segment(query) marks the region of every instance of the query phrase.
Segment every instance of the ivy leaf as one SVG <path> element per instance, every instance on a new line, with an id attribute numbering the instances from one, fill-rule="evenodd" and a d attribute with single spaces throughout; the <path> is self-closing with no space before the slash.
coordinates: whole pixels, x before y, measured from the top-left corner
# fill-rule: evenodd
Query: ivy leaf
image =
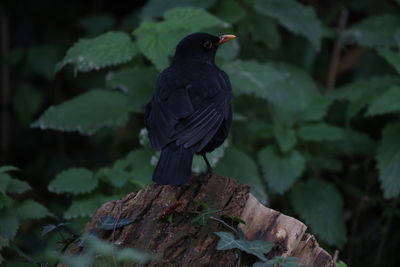
<path id="1" fill-rule="evenodd" d="M 236 239 L 232 233 L 226 232 L 216 232 L 214 233 L 220 237 L 220 239 L 217 245 L 217 250 L 227 250 L 236 248 L 249 254 L 255 255 L 260 259 L 264 261 L 268 261 L 267 260 L 264 254 L 268 253 L 273 247 L 274 243 L 269 242 L 261 240 L 251 240 L 253 241 L 242 239 Z"/>
<path id="2" fill-rule="evenodd" d="M 259 174 L 257 165 L 253 159 L 249 155 L 242 151 L 234 147 L 229 146 L 224 153 L 224 157 L 219 161 L 215 168 L 215 172 L 223 175 L 228 177 L 232 177 L 239 180 L 241 183 L 250 184 L 251 186 L 251 192 L 260 202 L 264 204 L 268 202 L 268 196 L 267 196 Z"/>
<path id="3" fill-rule="evenodd" d="M 268 146 L 260 151 L 258 155 L 258 159 L 261 166 L 263 170 L 265 179 L 272 191 L 273 191 L 279 194 L 282 194 L 289 189 L 300 176 L 301 176 L 305 169 L 305 159 L 298 151 L 294 150 L 289 153 L 285 154 L 280 154 L 274 146 Z"/>
<path id="4" fill-rule="evenodd" d="M 50 212 L 49 212 L 47 208 L 41 204 L 35 201 L 28 199 L 17 205 L 14 209 L 15 214 L 21 219 L 39 219 L 45 217 L 53 217 L 54 215 Z"/>
<path id="5" fill-rule="evenodd" d="M 74 98 L 64 102 L 57 106 L 53 106 L 47 109 L 41 117 L 32 124 L 31 127 L 37 127 L 43 129 L 50 129 L 64 131 L 77 131 L 82 134 L 90 135 L 93 134 L 103 127 L 114 127 L 119 126 L 127 121 L 130 110 L 125 96 L 117 92 L 102 90 L 92 90 Z"/>
<path id="6" fill-rule="evenodd" d="M 394 67 L 399 74 L 400 74 L 400 52 L 398 51 L 394 51 L 387 48 L 383 48 L 378 51 L 379 55 L 380 55 L 389 63 Z"/>
<path id="7" fill-rule="evenodd" d="M 58 174 L 55 179 L 52 180 L 48 186 L 49 191 L 54 192 L 58 194 L 65 193 L 71 193 L 76 195 L 93 191 L 97 186 L 98 182 L 92 171 L 84 168 L 71 168 L 66 170 L 65 170 Z"/>
<path id="8" fill-rule="evenodd" d="M 371 16 L 354 25 L 347 30 L 343 32 L 341 38 L 343 42 L 348 43 L 355 43 L 371 47 L 387 47 L 396 45 L 396 38 L 395 40 L 396 33 L 400 28 L 400 20 L 399 16 L 393 15 L 385 14 L 381 15 Z"/>
<path id="9" fill-rule="evenodd" d="M 400 145 L 399 139 L 400 129 L 400 123 L 395 123 L 387 125 L 383 132 L 383 136 L 378 147 L 377 156 L 376 154 L 377 167 L 379 171 L 379 179 L 381 183 L 381 187 L 384 193 L 384 196 L 386 199 L 398 197 L 400 192 Z"/>
<path id="10" fill-rule="evenodd" d="M 345 227 L 343 213 L 343 201 L 340 194 L 332 184 L 319 179 L 311 179 L 306 182 L 300 182 L 293 189 L 290 196 L 291 203 L 294 209 L 312 230 L 315 233 L 324 241 L 331 245 L 342 247 L 346 240 Z"/>
<path id="11" fill-rule="evenodd" d="M 75 73 L 80 72 L 87 72 L 93 70 L 98 70 L 105 67 L 121 64 L 129 61 L 137 54 L 138 50 L 136 44 L 132 41 L 130 36 L 123 32 L 113 32 L 111 31 L 91 39 L 79 39 L 72 47 L 68 49 L 67 53 L 63 60 L 56 65 L 56 72 L 60 71 L 65 66 L 69 64 L 73 64 Z"/>
<path id="12" fill-rule="evenodd" d="M 104 216 L 99 219 L 99 224 L 98 228 L 99 228 L 102 230 L 112 230 L 123 227 L 134 222 L 134 220 L 130 218 L 119 218 L 119 219 L 112 216 Z"/>
<path id="13" fill-rule="evenodd" d="M 64 213 L 64 218 L 69 219 L 77 218 L 82 217 L 88 217 L 92 215 L 101 205 L 108 201 L 114 200 L 116 199 L 115 195 L 114 197 L 108 197 L 100 195 L 89 195 L 84 197 L 83 197 L 73 201 L 71 205 Z"/>
<path id="14" fill-rule="evenodd" d="M 268 16 L 275 18 L 286 28 L 290 31 L 296 34 L 299 34 L 307 38 L 317 51 L 320 49 L 320 45 L 322 34 L 322 27 L 321 23 L 318 19 L 313 8 L 307 7 L 296 1 L 292 0 L 256 0 L 254 7 L 256 11 Z"/>
<path id="15" fill-rule="evenodd" d="M 197 216 L 191 220 L 191 223 L 197 223 L 204 226 L 207 222 L 210 216 L 215 213 L 219 212 L 221 210 L 212 209 L 208 209 L 204 211 L 203 211 Z"/>
<path id="16" fill-rule="evenodd" d="M 208 8 L 215 4 L 216 0 L 176 0 L 172 1 L 158 0 L 150 0 L 142 10 L 141 12 L 141 16 L 142 18 L 149 17 L 161 17 L 164 13 L 165 11 L 178 7 L 183 7 L 187 6 L 207 9 Z"/>
<path id="17" fill-rule="evenodd" d="M 345 131 L 342 129 L 338 127 L 328 124 L 322 122 L 320 123 L 306 125 L 302 125 L 298 130 L 298 134 L 300 138 L 306 141 L 331 141 L 344 139 L 345 135 Z"/>
<path id="18" fill-rule="evenodd" d="M 379 115 L 400 111 L 400 86 L 394 86 L 392 87 L 377 98 L 373 100 L 366 113 L 367 117 L 369 115 Z"/>

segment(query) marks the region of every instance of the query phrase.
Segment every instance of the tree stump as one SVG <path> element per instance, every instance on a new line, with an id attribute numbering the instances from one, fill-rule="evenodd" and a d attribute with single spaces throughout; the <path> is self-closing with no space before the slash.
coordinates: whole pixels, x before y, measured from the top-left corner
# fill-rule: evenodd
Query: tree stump
<path id="1" fill-rule="evenodd" d="M 239 259 L 238 252 L 234 250 L 221 251 L 215 250 L 219 237 L 213 233 L 219 231 L 231 231 L 225 226 L 216 220 L 209 220 L 205 226 L 190 222 L 199 210 L 199 202 L 206 203 L 210 208 L 220 210 L 213 216 L 217 217 L 223 214 L 240 218 L 247 223 L 239 225 L 248 240 L 261 239 L 277 244 L 266 257 L 271 258 L 275 256 L 292 257 L 298 257 L 298 263 L 303 265 L 322 266 L 334 266 L 331 256 L 319 246 L 313 235 L 306 233 L 307 228 L 302 222 L 273 210 L 265 207 L 249 193 L 250 189 L 248 185 L 239 184 L 236 180 L 214 175 L 206 180 L 202 180 L 200 176 L 193 175 L 190 185 L 181 187 L 174 187 L 153 184 L 137 192 L 128 194 L 124 199 L 105 203 L 97 211 L 85 227 L 84 233 L 96 228 L 96 224 L 102 216 L 112 216 L 116 218 L 132 218 L 134 222 L 114 231 L 100 232 L 100 237 L 120 245 L 155 253 L 161 257 L 161 261 L 148 263 L 147 266 L 238 266 Z M 173 214 L 172 222 L 167 220 L 168 214 Z"/>

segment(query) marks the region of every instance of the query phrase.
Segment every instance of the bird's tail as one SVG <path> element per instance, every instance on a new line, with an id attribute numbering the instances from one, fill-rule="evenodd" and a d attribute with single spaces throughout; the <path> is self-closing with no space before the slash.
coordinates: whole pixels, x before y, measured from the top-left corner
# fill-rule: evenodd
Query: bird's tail
<path id="1" fill-rule="evenodd" d="M 189 180 L 191 176 L 191 169 L 194 152 L 190 148 L 188 149 L 183 148 L 183 146 L 178 146 L 174 143 L 171 143 L 163 149 L 157 165 L 153 175 L 153 181 L 159 184 L 178 186 L 186 184 Z"/>

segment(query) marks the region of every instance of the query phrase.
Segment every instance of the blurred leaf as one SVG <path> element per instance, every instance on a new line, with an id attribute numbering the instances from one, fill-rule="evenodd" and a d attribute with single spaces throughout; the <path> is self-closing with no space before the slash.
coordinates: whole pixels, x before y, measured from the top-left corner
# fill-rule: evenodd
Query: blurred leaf
<path id="1" fill-rule="evenodd" d="M 305 159 L 299 152 L 295 150 L 289 153 L 283 154 L 278 153 L 274 146 L 268 146 L 260 151 L 258 155 L 258 160 L 263 170 L 265 180 L 266 180 L 271 190 L 279 194 L 282 194 L 287 191 L 302 174 L 305 169 Z"/>
<path id="2" fill-rule="evenodd" d="M 168 57 L 172 54 L 173 50 L 181 38 L 190 33 L 198 31 L 205 28 L 208 28 L 220 25 L 224 25 L 224 22 L 202 9 L 187 7 L 179 7 L 167 11 L 164 16 L 165 20 L 161 22 L 144 21 L 134 32 L 138 41 L 138 46 L 140 50 L 145 56 L 151 60 L 158 70 L 166 68 L 169 62 Z"/>
<path id="3" fill-rule="evenodd" d="M 293 114 L 294 119 L 297 121 L 318 121 L 322 119 L 326 114 L 328 109 L 332 103 L 334 99 L 328 95 L 320 95 L 318 98 L 318 96 L 314 98 L 310 101 L 309 105 L 304 107 L 304 108 Z"/>
<path id="4" fill-rule="evenodd" d="M 371 155 L 375 153 L 375 149 L 376 145 L 374 140 L 370 138 L 367 134 L 357 131 L 350 129 L 346 129 L 345 134 L 346 138 L 339 140 L 330 142 L 328 146 L 330 147 L 330 153 L 333 154 L 349 156 L 360 155 L 366 154 L 367 155 Z"/>
<path id="5" fill-rule="evenodd" d="M 344 262 L 340 260 L 336 263 L 336 267 L 348 267 L 348 265 Z"/>
<path id="6" fill-rule="evenodd" d="M 64 218 L 69 219 L 77 218 L 82 217 L 88 217 L 92 215 L 101 205 L 108 201 L 115 200 L 115 196 L 113 197 L 108 197 L 101 195 L 89 195 L 82 197 L 73 201 L 71 205 L 64 213 Z"/>
<path id="7" fill-rule="evenodd" d="M 17 171 L 21 170 L 17 167 L 9 165 L 2 165 L 4 166 L 0 166 L 0 174 L 3 173 L 4 173 L 12 171 Z"/>
<path id="8" fill-rule="evenodd" d="M 320 45 L 322 33 L 322 28 L 321 23 L 318 19 L 313 8 L 305 6 L 294 0 L 256 0 L 254 8 L 255 10 L 265 15 L 275 18 L 286 28 L 296 34 L 299 34 L 307 38 L 315 48 L 316 50 L 320 50 Z"/>
<path id="9" fill-rule="evenodd" d="M 134 220 L 130 218 L 116 218 L 112 216 L 104 216 L 100 218 L 98 224 L 99 224 L 98 228 L 102 230 L 112 230 L 123 227 L 130 224 L 134 222 Z"/>
<path id="10" fill-rule="evenodd" d="M 225 156 L 225 152 L 226 150 L 229 146 L 228 141 L 225 141 L 222 145 L 218 147 L 214 150 L 206 155 L 212 167 L 215 167 L 221 159 Z M 192 167 L 192 171 L 198 173 L 204 172 L 207 170 L 207 166 L 202 156 L 198 155 L 195 155 L 193 159 Z"/>
<path id="11" fill-rule="evenodd" d="M 106 31 L 111 29 L 115 24 L 116 22 L 114 17 L 108 14 L 95 14 L 97 15 L 93 15 L 85 17 L 79 20 L 78 25 L 86 31 L 89 36 L 93 36 L 98 35 Z"/>
<path id="12" fill-rule="evenodd" d="M 373 100 L 366 113 L 366 115 L 380 115 L 400 111 L 400 86 L 393 86 L 377 98 Z"/>
<path id="13" fill-rule="evenodd" d="M 209 209 L 202 211 L 200 214 L 191 220 L 191 223 L 197 223 L 204 226 L 207 222 L 210 216 L 215 213 L 219 212 L 221 210 L 212 209 Z"/>
<path id="14" fill-rule="evenodd" d="M 398 197 L 400 192 L 400 138 L 399 140 L 400 132 L 400 123 L 392 123 L 387 126 L 383 131 L 383 136 L 378 147 L 377 156 L 376 154 L 377 167 L 379 171 L 379 179 L 381 183 L 381 187 L 384 193 L 384 196 L 386 199 Z"/>
<path id="15" fill-rule="evenodd" d="M 32 123 L 31 127 L 37 127 L 43 129 L 51 129 L 63 131 L 77 131 L 82 134 L 90 135 L 96 132 L 105 126 L 110 127 L 114 127 L 119 126 L 127 121 L 130 110 L 125 96 L 121 93 L 103 90 L 92 90 L 66 101 L 57 106 L 53 106 L 49 108 L 43 113 L 39 119 Z"/>
<path id="16" fill-rule="evenodd" d="M 305 222 L 305 223 L 311 227 L 312 232 L 318 235 L 321 239 L 330 245 L 334 245 L 340 248 L 343 246 L 346 240 L 346 233 L 343 214 L 343 201 L 340 194 L 332 184 L 319 179 L 310 179 L 306 182 L 299 182 L 293 189 L 290 196 L 292 205 L 295 210 Z"/>
<path id="17" fill-rule="evenodd" d="M 222 1 L 218 1 L 217 5 L 213 8 L 213 12 L 216 16 L 229 23 L 236 23 L 245 17 L 247 12 L 246 11 L 239 1 L 233 0 L 220 0 Z"/>
<path id="18" fill-rule="evenodd" d="M 31 189 L 31 187 L 27 182 L 12 178 L 11 177 L 8 173 L 1 173 L 0 171 L 0 193 L 4 194 L 4 196 L 6 192 L 12 194 L 20 194 L 25 192 Z M 13 167 L 11 166 L 4 166 L 7 167 Z"/>
<path id="19" fill-rule="evenodd" d="M 274 136 L 277 141 L 282 152 L 287 152 L 291 150 L 296 144 L 297 140 L 296 134 L 293 128 L 290 127 L 282 124 L 278 122 L 274 122 Z"/>
<path id="20" fill-rule="evenodd" d="M 215 0 L 176 0 L 172 1 L 158 0 L 150 0 L 142 10 L 141 12 L 141 16 L 142 18 L 149 17 L 161 17 L 164 13 L 164 12 L 177 7 L 185 7 L 185 6 L 189 7 L 208 8 L 212 6 L 217 1 Z"/>
<path id="21" fill-rule="evenodd" d="M 300 138 L 306 141 L 330 141 L 344 139 L 345 137 L 345 132 L 342 128 L 321 122 L 322 123 L 310 124 L 306 124 L 299 127 L 298 131 L 297 131 Z"/>
<path id="22" fill-rule="evenodd" d="M 138 67 L 134 68 L 125 68 L 119 71 L 115 72 L 111 72 L 107 75 L 106 82 L 108 87 L 114 88 L 118 88 L 123 91 L 127 95 L 127 99 L 130 110 L 137 112 L 143 112 L 145 106 L 150 100 L 155 87 L 158 73 L 154 68 L 150 67 Z"/>
<path id="23" fill-rule="evenodd" d="M 59 59 L 61 52 L 60 47 L 48 44 L 43 44 L 45 45 L 35 46 L 29 49 L 28 54 L 28 62 L 34 71 L 42 76 L 48 80 L 52 80 L 54 77 L 54 67 Z"/>
<path id="24" fill-rule="evenodd" d="M 216 166 L 215 172 L 225 176 L 230 177 L 237 179 L 242 183 L 251 185 L 251 193 L 262 203 L 267 203 L 268 199 L 258 171 L 257 165 L 251 157 L 242 151 L 234 147 L 230 146 L 224 151 L 224 156 Z"/>
<path id="25" fill-rule="evenodd" d="M 45 217 L 52 217 L 55 216 L 51 213 L 49 211 L 46 207 L 39 203 L 35 201 L 28 199 L 19 204 L 15 207 L 13 212 L 21 219 L 39 219 Z"/>
<path id="26" fill-rule="evenodd" d="M 59 258 L 62 263 L 69 267 L 87 267 L 92 266 L 92 262 L 94 261 L 94 257 L 90 255 L 84 254 L 77 255 L 73 254 L 64 254 L 59 256 Z"/>
<path id="27" fill-rule="evenodd" d="M 87 72 L 93 70 L 98 70 L 105 67 L 121 64 L 130 61 L 137 53 L 137 49 L 136 44 L 132 41 L 130 36 L 123 32 L 108 32 L 91 39 L 81 39 L 75 43 L 72 47 L 69 48 L 63 60 L 57 64 L 56 71 L 59 71 L 68 64 L 73 64 L 74 66 L 75 73 L 80 72 Z"/>
<path id="28" fill-rule="evenodd" d="M 383 48 L 378 51 L 381 56 L 396 69 L 396 70 L 400 75 L 400 52 L 398 51 L 394 51 L 387 48 Z"/>
<path id="29" fill-rule="evenodd" d="M 52 180 L 48 186 L 49 191 L 54 192 L 58 194 L 65 193 L 71 193 L 76 195 L 78 194 L 87 193 L 92 191 L 98 186 L 98 181 L 90 170 L 83 168 L 71 168 L 66 170 L 65 170 L 58 174 L 55 179 Z"/>
<path id="30" fill-rule="evenodd" d="M 44 101 L 44 92 L 37 90 L 29 84 L 22 84 L 22 86 L 18 88 L 13 98 L 13 108 L 19 120 L 22 125 L 29 125 L 41 107 Z"/>
<path id="31" fill-rule="evenodd" d="M 348 43 L 355 43 L 371 47 L 385 47 L 397 45 L 396 44 L 395 36 L 396 32 L 400 30 L 400 16 L 385 14 L 381 15 L 371 16 L 352 26 L 348 29 L 343 32 L 341 37 L 343 42 Z"/>
<path id="32" fill-rule="evenodd" d="M 297 267 L 301 266 L 297 264 L 297 258 L 295 257 L 277 257 L 277 256 L 272 259 L 267 261 L 268 262 L 256 262 L 256 263 L 251 266 L 253 267 Z M 309 266 L 305 266 L 303 267 L 307 267 Z"/>
<path id="33" fill-rule="evenodd" d="M 217 250 L 222 250 L 239 249 L 242 251 L 255 256 L 264 261 L 268 261 L 265 256 L 273 247 L 274 243 L 269 242 L 261 240 L 254 240 L 236 239 L 232 233 L 226 232 L 216 232 L 214 233 L 220 237 L 220 239 L 217 245 Z"/>
<path id="34" fill-rule="evenodd" d="M 13 240 L 15 237 L 19 228 L 19 222 L 16 216 L 11 216 L 13 217 L 0 217 L 0 238 L 1 238 L 8 240 Z"/>

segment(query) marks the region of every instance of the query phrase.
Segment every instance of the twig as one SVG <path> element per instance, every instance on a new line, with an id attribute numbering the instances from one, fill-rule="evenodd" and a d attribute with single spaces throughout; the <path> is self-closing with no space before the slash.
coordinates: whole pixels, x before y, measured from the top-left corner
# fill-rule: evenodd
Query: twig
<path id="1" fill-rule="evenodd" d="M 338 69 L 340 58 L 341 47 L 340 34 L 345 29 L 347 22 L 349 13 L 347 8 L 343 8 L 340 17 L 337 30 L 339 35 L 335 42 L 331 61 L 327 80 L 326 91 L 328 92 L 333 90 L 335 86 Z"/>
<path id="2" fill-rule="evenodd" d="M 238 235 L 239 235 L 239 233 L 236 229 L 229 225 L 227 223 L 220 219 L 212 216 L 208 216 L 210 217 L 208 218 L 221 223 L 233 231 Z"/>

